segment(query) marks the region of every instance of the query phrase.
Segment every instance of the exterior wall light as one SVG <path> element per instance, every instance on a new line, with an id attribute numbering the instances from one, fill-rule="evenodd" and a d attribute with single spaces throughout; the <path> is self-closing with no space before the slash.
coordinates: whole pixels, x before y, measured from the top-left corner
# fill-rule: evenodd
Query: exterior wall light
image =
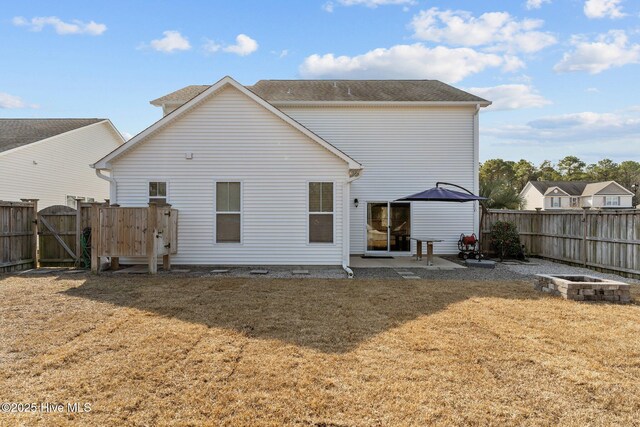
<path id="1" fill-rule="evenodd" d="M 354 200 L 354 204 L 356 208 L 359 206 L 359 201 L 356 197 Z"/>

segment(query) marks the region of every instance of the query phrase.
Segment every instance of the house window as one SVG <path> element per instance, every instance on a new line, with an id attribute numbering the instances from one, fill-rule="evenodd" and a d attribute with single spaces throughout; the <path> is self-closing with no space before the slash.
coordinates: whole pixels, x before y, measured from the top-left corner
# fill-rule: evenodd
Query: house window
<path id="1" fill-rule="evenodd" d="M 308 187 L 309 243 L 333 243 L 334 239 L 334 233 L 333 229 L 334 219 L 334 204 L 333 183 L 329 182 L 309 182 Z"/>
<path id="2" fill-rule="evenodd" d="M 167 182 L 160 182 L 154 181 L 156 182 L 149 182 L 148 195 L 148 202 L 155 202 L 162 205 L 167 203 Z"/>
<path id="3" fill-rule="evenodd" d="M 579 202 L 579 198 L 577 197 L 571 197 L 570 201 L 570 205 L 572 208 L 576 208 L 580 206 Z"/>
<path id="4" fill-rule="evenodd" d="M 80 199 L 81 202 L 87 202 L 92 203 L 96 200 L 94 198 L 90 198 L 81 196 L 78 196 L 66 195 L 66 205 L 75 209 L 77 207 L 76 200 L 76 199 Z"/>
<path id="5" fill-rule="evenodd" d="M 216 243 L 241 243 L 241 186 L 240 182 L 216 182 Z"/>
<path id="6" fill-rule="evenodd" d="M 620 200 L 620 196 L 605 196 L 603 202 L 603 206 L 612 207 L 621 205 Z"/>
<path id="7" fill-rule="evenodd" d="M 550 200 L 550 206 L 553 208 L 560 208 L 561 206 L 561 198 L 559 197 L 551 197 Z"/>

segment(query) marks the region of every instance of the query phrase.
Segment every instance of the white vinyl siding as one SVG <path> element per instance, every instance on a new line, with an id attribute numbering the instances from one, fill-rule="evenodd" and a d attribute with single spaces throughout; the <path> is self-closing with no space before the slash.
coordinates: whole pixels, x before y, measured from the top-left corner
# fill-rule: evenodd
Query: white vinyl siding
<path id="1" fill-rule="evenodd" d="M 533 184 L 528 183 L 525 187 L 521 194 L 523 198 L 524 203 L 522 208 L 525 210 L 534 210 L 537 208 L 544 209 L 545 201 L 544 203 L 545 198 L 543 194 L 532 185 Z"/>
<path id="2" fill-rule="evenodd" d="M 157 176 L 159 171 L 170 181 L 171 203 L 179 212 L 178 239 L 178 253 L 171 261 L 176 264 L 208 265 L 253 264 L 300 264 L 339 265 L 342 261 L 342 232 L 343 192 L 348 176 L 348 164 L 232 87 L 226 87 L 150 137 L 113 163 L 113 176 L 117 181 L 118 203 L 123 206 L 145 206 L 147 177 Z M 335 240 L 333 245 L 308 245 L 307 185 L 309 181 L 334 182 L 335 202 Z M 216 206 L 215 197 L 215 182 L 242 182 L 242 244 L 215 244 Z M 185 159 L 186 152 L 194 154 L 192 159 Z"/>
<path id="3" fill-rule="evenodd" d="M 49 139 L 0 153 L 0 200 L 17 201 L 23 198 L 38 198 L 38 209 L 54 205 L 67 205 L 67 195 L 78 195 L 100 201 L 109 198 L 109 183 L 97 177 L 90 165 L 119 146 L 123 142 L 115 133 L 108 122 L 100 122 L 53 137 Z"/>
<path id="4" fill-rule="evenodd" d="M 472 190 L 478 185 L 474 173 L 474 108 L 466 107 L 295 107 L 280 107 L 283 111 L 365 166 L 362 177 L 352 182 L 350 192 L 350 253 L 361 254 L 365 252 L 366 228 L 364 210 L 368 201 L 391 201 L 435 186 L 437 181 L 452 182 Z M 412 234 L 445 240 L 434 247 L 436 253 L 457 253 L 457 241 L 461 233 L 469 234 L 474 232 L 474 203 L 412 202 Z M 357 209 L 353 202 L 356 197 L 360 201 Z"/>

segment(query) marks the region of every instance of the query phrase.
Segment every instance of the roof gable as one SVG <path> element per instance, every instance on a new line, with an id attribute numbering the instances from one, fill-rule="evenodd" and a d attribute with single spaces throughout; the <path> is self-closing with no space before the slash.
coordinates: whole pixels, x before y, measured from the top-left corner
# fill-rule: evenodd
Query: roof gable
<path id="1" fill-rule="evenodd" d="M 584 195 L 633 195 L 633 193 L 614 181 L 607 181 L 605 182 L 600 182 L 596 183 L 588 184 L 584 191 Z"/>
<path id="2" fill-rule="evenodd" d="M 106 120 L 107 119 L 89 118 L 85 119 L 69 118 L 61 119 L 55 118 L 53 119 L 0 119 L 0 152 L 11 150 L 15 148 L 21 147 L 59 135 Z"/>
<path id="3" fill-rule="evenodd" d="M 183 115 L 188 113 L 192 108 L 211 96 L 215 96 L 216 93 L 223 88 L 229 86 L 233 87 L 242 93 L 246 95 L 252 100 L 323 147 L 336 156 L 348 163 L 350 169 L 362 169 L 362 165 L 287 115 L 252 92 L 247 89 L 229 76 L 227 76 L 222 79 L 199 94 L 134 137 L 91 166 L 97 169 L 109 169 L 109 162 L 123 155 L 129 150 L 143 141 L 157 131 L 171 123 Z"/>

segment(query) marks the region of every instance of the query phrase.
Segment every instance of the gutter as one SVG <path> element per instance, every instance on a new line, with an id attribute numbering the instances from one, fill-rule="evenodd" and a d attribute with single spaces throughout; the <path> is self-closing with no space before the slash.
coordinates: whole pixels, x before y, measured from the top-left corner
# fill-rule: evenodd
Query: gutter
<path id="1" fill-rule="evenodd" d="M 114 204 L 117 203 L 117 183 L 115 178 L 103 174 L 102 171 L 108 169 L 95 169 L 95 172 L 98 177 L 109 182 L 110 184 L 110 204 Z M 93 168 L 95 168 L 95 165 L 89 165 Z"/>

